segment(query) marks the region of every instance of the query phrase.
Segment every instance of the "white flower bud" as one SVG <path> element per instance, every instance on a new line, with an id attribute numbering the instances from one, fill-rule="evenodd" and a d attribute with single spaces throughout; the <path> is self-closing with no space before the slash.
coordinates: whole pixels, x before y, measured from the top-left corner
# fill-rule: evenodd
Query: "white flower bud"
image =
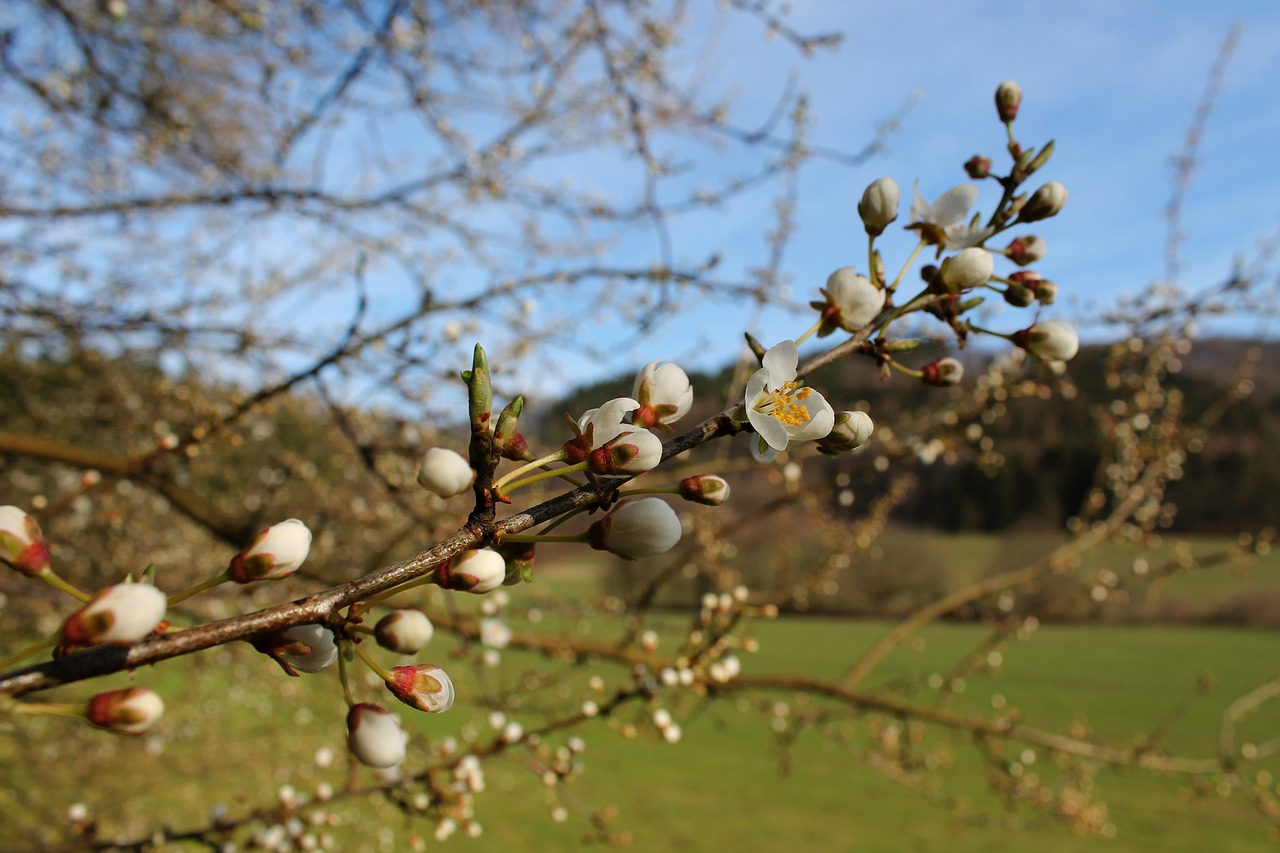
<path id="1" fill-rule="evenodd" d="M 1026 235 L 1015 238 L 1006 248 L 1006 254 L 1011 261 L 1020 266 L 1025 266 L 1036 263 L 1044 258 L 1047 253 L 1047 242 L 1036 235 Z"/>
<path id="2" fill-rule="evenodd" d="M 443 588 L 482 594 L 489 592 L 503 585 L 506 575 L 506 568 L 504 558 L 495 551 L 488 549 L 466 551 L 459 557 L 438 567 L 435 575 L 436 583 Z"/>
<path id="3" fill-rule="evenodd" d="M 279 580 L 295 574 L 307 557 L 312 540 L 312 533 L 303 522 L 295 517 L 267 528 L 258 534 L 250 545 L 233 557 L 228 568 L 228 575 L 234 582 L 242 584 L 264 580 Z"/>
<path id="4" fill-rule="evenodd" d="M 374 629 L 374 635 L 380 647 L 402 654 L 415 654 L 428 644 L 434 633 L 434 627 L 429 618 L 421 611 L 409 609 L 401 609 L 388 614 L 378 621 Z"/>
<path id="5" fill-rule="evenodd" d="M 926 384 L 938 386 L 948 386 L 957 384 L 961 381 L 964 372 L 963 363 L 952 357 L 946 357 L 926 365 L 922 369 L 922 381 Z"/>
<path id="6" fill-rule="evenodd" d="M 147 688 L 135 686 L 97 694 L 89 702 L 86 708 L 86 716 L 89 722 L 96 727 L 131 735 L 140 736 L 150 729 L 163 715 L 164 705 L 158 694 Z"/>
<path id="7" fill-rule="evenodd" d="M 420 464 L 417 475 L 417 482 L 426 489 L 442 498 L 450 498 L 463 493 L 472 487 L 476 474 L 464 457 L 454 451 L 443 448 L 435 447 L 426 451 Z"/>
<path id="8" fill-rule="evenodd" d="M 1042 220 L 1056 215 L 1063 209 L 1068 197 L 1068 192 L 1064 185 L 1056 181 L 1051 181 L 1037 189 L 1019 212 L 1018 222 L 1030 222 Z"/>
<path id="9" fill-rule="evenodd" d="M 587 531 L 587 543 L 597 550 L 606 550 L 629 561 L 658 555 L 671 549 L 680 539 L 682 526 L 674 510 L 658 497 L 623 501 L 603 518 L 594 523 Z"/>
<path id="10" fill-rule="evenodd" d="M 39 575 L 50 567 L 50 559 L 45 542 L 35 519 L 17 506 L 2 506 L 0 510 L 0 561 L 27 575 Z"/>
<path id="11" fill-rule="evenodd" d="M 980 286 L 988 281 L 994 272 L 994 261 L 990 252 L 974 247 L 965 249 L 943 261 L 940 270 L 942 281 L 951 290 L 965 290 Z"/>
<path id="12" fill-rule="evenodd" d="M 835 326 L 848 331 L 854 331 L 869 323 L 877 317 L 883 308 L 887 298 L 886 291 L 878 287 L 867 278 L 856 273 L 853 267 L 843 267 L 833 272 L 829 277 L 822 291 L 826 296 L 824 319 L 831 322 L 824 331 L 833 331 Z"/>
<path id="13" fill-rule="evenodd" d="M 1006 80 L 999 85 L 995 94 L 995 102 L 1000 120 L 1007 123 L 1016 119 L 1022 98 L 1022 91 L 1019 85 L 1011 80 Z"/>
<path id="14" fill-rule="evenodd" d="M 726 501 L 730 493 L 729 484 L 723 478 L 713 475 L 696 475 L 683 479 L 678 486 L 680 496 L 686 500 L 696 503 L 713 506 L 717 506 Z"/>
<path id="15" fill-rule="evenodd" d="M 866 443 L 871 436 L 874 428 L 872 420 L 864 411 L 843 411 L 836 414 L 834 425 L 830 433 L 818 442 L 819 450 L 829 455 L 854 450 Z"/>
<path id="16" fill-rule="evenodd" d="M 398 666 L 391 669 L 394 680 L 386 682 L 389 690 L 402 702 L 419 710 L 429 713 L 442 713 L 452 707 L 455 697 L 455 689 L 450 677 L 438 666 L 431 664 L 422 664 L 411 666 Z"/>
<path id="17" fill-rule="evenodd" d="M 632 414 L 632 424 L 644 428 L 664 428 L 683 417 L 691 408 L 693 400 L 693 391 L 688 377 L 684 370 L 674 363 L 655 361 L 646 365 L 635 379 L 633 396 L 640 405 Z"/>
<path id="18" fill-rule="evenodd" d="M 357 760 L 369 767 L 380 768 L 393 767 L 403 760 L 406 752 L 406 738 L 398 718 L 380 706 L 372 703 L 360 703 L 351 707 L 347 716 L 348 744 L 350 750 Z"/>
<path id="19" fill-rule="evenodd" d="M 167 606 L 166 594 L 150 584 L 126 583 L 108 587 L 99 592 L 90 602 L 67 618 L 62 627 L 62 643 L 72 646 L 88 646 L 104 644 L 126 645 L 140 641 L 150 635 L 164 618 Z"/>
<path id="20" fill-rule="evenodd" d="M 253 638 L 251 642 L 255 649 L 275 659 L 289 676 L 297 676 L 299 672 L 318 673 L 336 662 L 338 652 L 333 631 L 318 624 L 305 624 L 279 631 L 275 631 Z"/>
<path id="21" fill-rule="evenodd" d="M 1079 348 L 1079 339 L 1076 330 L 1066 321 L 1050 320 L 1037 323 L 1012 335 L 1013 342 L 1042 360 L 1056 362 L 1070 361 L 1077 353 Z"/>
<path id="22" fill-rule="evenodd" d="M 885 228 L 897 218 L 900 195 L 899 187 L 892 178 L 882 177 L 873 182 L 866 188 L 857 208 L 867 233 L 871 236 L 877 236 L 883 232 Z"/>

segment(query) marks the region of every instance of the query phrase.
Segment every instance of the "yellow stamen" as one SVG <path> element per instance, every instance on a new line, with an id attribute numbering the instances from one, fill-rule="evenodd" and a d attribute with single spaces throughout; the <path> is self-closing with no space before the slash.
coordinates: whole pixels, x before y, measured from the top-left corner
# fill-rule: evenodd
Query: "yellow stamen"
<path id="1" fill-rule="evenodd" d="M 796 382 L 786 382 L 778 389 L 766 389 L 755 406 L 757 411 L 771 416 L 785 425 L 794 426 L 802 426 L 811 419 L 806 407 L 795 402 L 807 398 L 812 390 L 807 387 L 796 388 Z"/>

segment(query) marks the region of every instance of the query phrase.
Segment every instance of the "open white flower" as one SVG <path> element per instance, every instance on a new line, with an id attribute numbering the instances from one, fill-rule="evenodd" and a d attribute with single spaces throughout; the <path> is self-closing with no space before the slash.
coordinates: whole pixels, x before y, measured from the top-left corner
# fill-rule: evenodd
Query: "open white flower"
<path id="1" fill-rule="evenodd" d="M 787 339 L 768 350 L 762 360 L 762 366 L 748 381 L 745 397 L 746 416 L 762 441 L 775 451 L 784 451 L 790 442 L 820 439 L 830 432 L 834 423 L 834 410 L 821 394 L 808 387 L 796 387 L 798 352 L 795 342 Z"/>
<path id="2" fill-rule="evenodd" d="M 970 209 L 978 198 L 979 188 L 973 184 L 961 184 L 946 191 L 931 205 L 920 195 L 918 180 L 915 187 L 908 228 L 919 231 L 926 242 L 951 250 L 963 249 L 977 245 L 990 236 L 992 229 L 985 227 L 972 227 L 965 221 Z"/>
<path id="3" fill-rule="evenodd" d="M 639 405 L 632 415 L 633 424 L 640 427 L 649 428 L 670 429 L 669 425 L 683 417 L 691 408 L 693 400 L 693 391 L 688 377 L 684 370 L 674 363 L 655 361 L 646 365 L 636 377 L 633 394 Z"/>

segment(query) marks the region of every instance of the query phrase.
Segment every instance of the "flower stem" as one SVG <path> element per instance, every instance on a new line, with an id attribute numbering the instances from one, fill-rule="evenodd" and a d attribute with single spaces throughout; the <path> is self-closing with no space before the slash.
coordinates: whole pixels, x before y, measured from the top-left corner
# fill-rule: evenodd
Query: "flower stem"
<path id="1" fill-rule="evenodd" d="M 87 603 L 92 600 L 92 596 L 66 581 L 59 576 L 51 569 L 46 569 L 37 575 L 57 589 L 68 594 L 82 602 Z"/>
<path id="2" fill-rule="evenodd" d="M 888 293 L 893 294 L 920 253 L 927 244 L 925 240 L 921 240 L 917 245 L 910 255 L 897 276 L 892 283 L 886 289 Z"/>
<path id="3" fill-rule="evenodd" d="M 338 666 L 340 681 L 342 686 L 344 698 L 349 708 L 356 704 L 350 686 L 348 676 L 346 646 L 351 644 L 344 642 L 339 649 L 338 662 Z"/>
<path id="4" fill-rule="evenodd" d="M 54 648 L 58 643 L 59 639 L 56 635 L 40 641 L 19 651 L 0 661 L 0 671 L 4 671 L 26 659 L 46 649 Z"/>
<path id="5" fill-rule="evenodd" d="M 388 671 L 377 663 L 361 644 L 352 644 L 356 653 L 363 661 L 367 665 L 386 682 L 390 683 L 394 683 L 395 677 Z"/>
<path id="6" fill-rule="evenodd" d="M 556 452 L 532 461 L 509 472 L 494 483 L 494 488 L 500 490 L 507 483 L 529 471 L 535 470 L 565 459 L 566 452 L 562 449 Z"/>
<path id="7" fill-rule="evenodd" d="M 795 340 L 796 345 L 798 346 L 822 328 L 823 320 L 820 318 L 815 324 Z"/>
<path id="8" fill-rule="evenodd" d="M 893 359 L 888 359 L 888 363 L 891 367 L 908 376 L 918 379 L 923 379 L 923 372 L 909 368 Z"/>
<path id="9" fill-rule="evenodd" d="M 41 715 L 51 715 L 66 716 L 81 719 L 86 719 L 86 708 L 84 704 L 70 703 L 33 703 L 19 702 L 12 705 L 9 709 L 12 713 L 18 714 Z"/>
<path id="10" fill-rule="evenodd" d="M 976 326 L 971 321 L 968 325 L 970 330 L 979 334 L 984 334 L 1012 341 L 1012 336 L 1008 334 L 1000 333 Z"/>
<path id="11" fill-rule="evenodd" d="M 878 284 L 876 274 L 875 250 L 874 246 L 875 242 L 875 236 L 868 234 L 868 277 L 874 282 Z"/>
<path id="12" fill-rule="evenodd" d="M 202 592 L 230 581 L 229 570 L 224 570 L 222 573 L 195 585 L 181 592 L 169 597 L 167 604 L 170 607 Z"/>
<path id="13" fill-rule="evenodd" d="M 550 523 L 540 531 L 540 535 L 546 535 L 570 519 L 591 509 L 591 507 L 579 507 L 564 514 Z M 510 539 L 510 537 L 504 537 L 504 539 Z"/>
<path id="14" fill-rule="evenodd" d="M 588 462 L 584 461 L 562 468 L 543 471 L 512 482 L 507 482 L 503 493 L 508 494 L 519 488 L 547 479 L 559 477 L 569 473 L 587 470 Z M 495 484 L 496 489 L 499 484 Z"/>

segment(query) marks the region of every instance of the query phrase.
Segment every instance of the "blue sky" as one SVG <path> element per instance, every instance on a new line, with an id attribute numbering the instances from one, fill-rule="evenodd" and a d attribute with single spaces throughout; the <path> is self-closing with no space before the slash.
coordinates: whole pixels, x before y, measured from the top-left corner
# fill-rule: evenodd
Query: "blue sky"
<path id="1" fill-rule="evenodd" d="M 1049 254 L 1035 269 L 1060 284 L 1060 301 L 1047 315 L 1084 321 L 1123 293 L 1135 291 L 1162 277 L 1172 155 L 1179 150 L 1219 49 L 1234 23 L 1243 26 L 1239 47 L 1230 62 L 1185 205 L 1182 283 L 1192 289 L 1226 279 L 1234 258 L 1280 228 L 1280 145 L 1280 3 L 1262 2 L 920 2 L 798 2 L 786 20 L 801 31 L 840 30 L 846 35 L 841 49 L 805 59 L 745 20 L 716 25 L 714 60 L 699 59 L 713 86 L 737 93 L 735 112 L 749 126 L 773 103 L 793 71 L 811 96 L 814 144 L 858 150 L 878 121 L 892 114 L 914 93 L 918 99 L 885 153 L 859 169 L 821 163 L 806 171 L 799 187 L 798 233 L 783 263 L 796 298 L 809 299 L 833 269 L 850 263 L 865 270 L 865 240 L 854 208 L 865 184 L 882 175 L 893 176 L 904 189 L 901 217 L 884 240 L 887 266 L 894 271 L 915 242 L 902 232 L 914 180 L 929 200 L 966 178 L 960 164 L 980 152 L 1003 164 L 1003 130 L 995 118 L 991 95 L 1000 80 L 1015 79 L 1025 90 L 1016 129 L 1019 140 L 1034 147 L 1056 138 L 1056 153 L 1038 181 L 1056 179 L 1069 187 L 1070 201 L 1062 216 L 1030 228 L 1049 242 Z M 668 332 L 620 356 L 635 364 L 662 357 L 709 368 L 735 355 L 752 311 L 717 308 L 712 312 L 694 308 L 672 322 Z M 720 240 L 732 271 L 760 262 L 772 195 L 761 192 L 697 222 L 705 243 Z M 799 334 L 812 320 L 770 310 L 754 328 L 766 343 Z M 993 327 L 1010 331 L 1026 323 L 1026 313 L 1006 309 L 990 319 Z M 1270 327 L 1240 322 L 1222 328 L 1241 334 L 1271 333 Z M 995 203 L 995 185 L 984 185 L 980 206 Z"/>

